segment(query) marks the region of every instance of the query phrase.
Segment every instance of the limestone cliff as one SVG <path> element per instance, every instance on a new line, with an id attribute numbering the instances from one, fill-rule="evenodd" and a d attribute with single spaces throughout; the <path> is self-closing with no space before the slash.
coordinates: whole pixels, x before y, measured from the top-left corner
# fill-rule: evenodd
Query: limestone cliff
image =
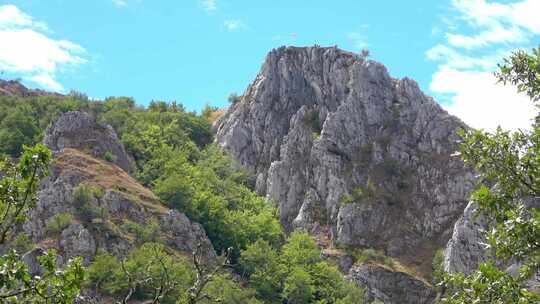
<path id="1" fill-rule="evenodd" d="M 332 48 L 310 47 L 306 48 L 284 47 L 272 51 L 267 57 L 261 71 L 242 97 L 217 123 L 217 139 L 219 144 L 256 177 L 256 188 L 259 193 L 267 195 L 279 204 L 281 222 L 288 231 L 298 226 L 316 233 L 328 225 L 333 241 L 342 246 L 383 248 L 392 256 L 414 251 L 427 240 L 443 245 L 449 239 L 453 224 L 461 214 L 466 205 L 473 175 L 453 153 L 458 149 L 455 130 L 466 127 L 461 121 L 445 112 L 433 99 L 423 94 L 415 82 L 407 78 L 398 80 L 390 77 L 384 66 L 374 61 L 366 61 L 358 55 Z"/>
<path id="2" fill-rule="evenodd" d="M 270 52 L 256 78 L 243 94 L 215 124 L 218 144 L 253 175 L 253 182 L 258 193 L 266 195 L 278 204 L 281 222 L 287 231 L 297 228 L 305 229 L 322 239 L 330 239 L 325 245 L 341 248 L 377 248 L 409 265 L 415 266 L 427 273 L 435 250 L 444 246 L 451 236 L 453 225 L 463 213 L 473 186 L 474 174 L 454 154 L 458 149 L 456 129 L 468 127 L 457 118 L 450 115 L 431 98 L 424 95 L 414 80 L 392 78 L 382 64 L 333 47 L 281 47 Z M 370 290 L 385 288 L 370 286 L 371 278 L 367 275 L 361 281 L 367 283 Z M 432 294 L 428 291 L 422 291 L 426 299 L 432 299 Z M 356 273 L 366 273 L 353 268 Z"/>

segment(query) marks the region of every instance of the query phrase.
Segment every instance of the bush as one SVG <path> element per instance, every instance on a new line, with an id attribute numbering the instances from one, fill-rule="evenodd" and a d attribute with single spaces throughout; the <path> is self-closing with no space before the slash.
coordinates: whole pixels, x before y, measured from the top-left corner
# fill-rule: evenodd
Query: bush
<path id="1" fill-rule="evenodd" d="M 244 275 L 250 279 L 251 285 L 257 292 L 260 298 L 278 300 L 281 292 L 281 282 L 284 275 L 283 269 L 280 264 L 280 258 L 278 252 L 266 241 L 260 240 L 250 245 L 241 253 L 241 257 L 239 263 Z"/>
<path id="2" fill-rule="evenodd" d="M 116 155 L 112 154 L 110 151 L 106 151 L 104 155 L 104 159 L 109 162 L 115 162 L 117 159 Z"/>
<path id="3" fill-rule="evenodd" d="M 444 280 L 444 268 L 443 264 L 444 260 L 444 250 L 440 249 L 436 251 L 436 252 L 432 262 L 432 282 L 435 287 L 437 285 Z"/>
<path id="4" fill-rule="evenodd" d="M 368 177 L 365 188 L 359 186 L 355 187 L 351 190 L 351 194 L 346 193 L 341 195 L 339 200 L 339 204 L 343 206 L 344 205 L 355 203 L 359 202 L 364 199 L 371 199 L 375 197 L 377 189 L 375 185 L 370 177 Z"/>
<path id="5" fill-rule="evenodd" d="M 315 289 L 312 283 L 312 280 L 310 274 L 300 267 L 295 267 L 287 277 L 284 285 L 283 296 L 288 300 L 287 303 L 296 304 L 310 303 L 313 297 Z"/>
<path id="6" fill-rule="evenodd" d="M 95 188 L 82 184 L 81 184 L 73 189 L 73 204 L 77 213 L 78 217 L 86 224 L 91 224 L 94 219 L 105 219 L 107 215 L 105 209 L 94 205 L 94 201 L 98 202 L 97 201 L 96 195 L 99 195 L 103 193 L 101 189 Z"/>
<path id="7" fill-rule="evenodd" d="M 350 195 L 346 193 L 345 193 L 340 196 L 339 201 L 340 206 L 342 206 L 354 203 L 355 202 L 354 198 Z"/>
<path id="8" fill-rule="evenodd" d="M 19 233 L 10 244 L 10 247 L 15 250 L 19 253 L 23 253 L 27 252 L 32 249 L 33 249 L 34 245 L 34 244 L 29 236 L 25 233 Z"/>
<path id="9" fill-rule="evenodd" d="M 57 234 L 61 232 L 67 227 L 70 225 L 73 219 L 72 215 L 68 213 L 59 213 L 61 214 L 57 214 L 48 220 L 46 226 L 46 231 L 49 233 L 53 234 Z"/>
<path id="10" fill-rule="evenodd" d="M 114 256 L 106 252 L 102 252 L 97 255 L 93 262 L 88 268 L 87 285 L 96 287 L 106 294 L 111 295 L 124 296 L 127 292 L 129 288 L 129 280 L 126 273 L 130 274 L 133 282 L 142 282 L 139 284 L 135 284 L 135 290 L 133 296 L 133 300 L 142 300 L 151 299 L 158 288 L 162 286 L 169 289 L 165 297 L 161 299 L 160 303 L 176 303 L 176 299 L 179 299 L 193 282 L 194 276 L 192 269 L 186 261 L 168 254 L 163 245 L 152 243 L 147 243 L 131 252 L 122 263 Z"/>
<path id="11" fill-rule="evenodd" d="M 305 115 L 303 119 L 304 123 L 307 127 L 311 129 L 312 132 L 315 139 L 318 139 L 321 133 L 322 129 L 322 124 L 320 120 L 318 111 L 314 109 L 309 111 L 305 114 Z"/>
<path id="12" fill-rule="evenodd" d="M 240 103 L 241 97 L 242 96 L 238 96 L 236 92 L 234 92 L 230 94 L 228 98 L 229 103 L 234 104 L 238 103 L 239 101 Z"/>
<path id="13" fill-rule="evenodd" d="M 157 221 L 154 219 L 150 219 L 146 224 L 141 224 L 127 220 L 122 224 L 122 229 L 132 234 L 134 234 L 135 238 L 135 243 L 139 245 L 149 242 L 153 241 L 157 238 L 159 226 Z"/>
<path id="14" fill-rule="evenodd" d="M 95 257 L 93 262 L 87 269 L 86 285 L 90 285 L 95 288 L 103 291 L 108 294 L 114 294 L 121 290 L 125 286 L 120 286 L 119 277 L 119 271 L 118 267 L 120 262 L 116 257 L 104 251 L 100 251 Z"/>
<path id="15" fill-rule="evenodd" d="M 376 263 L 385 265 L 390 266 L 392 266 L 393 262 L 391 258 L 385 255 L 382 251 L 373 249 L 372 248 L 368 248 L 354 253 L 353 254 L 356 263 Z"/>

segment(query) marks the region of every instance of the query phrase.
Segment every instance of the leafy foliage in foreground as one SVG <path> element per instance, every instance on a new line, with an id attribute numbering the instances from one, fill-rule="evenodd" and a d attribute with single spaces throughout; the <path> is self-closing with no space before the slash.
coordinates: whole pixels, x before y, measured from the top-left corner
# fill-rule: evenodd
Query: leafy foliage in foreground
<path id="1" fill-rule="evenodd" d="M 11 250 L 6 255 L 0 256 L 0 302 L 5 303 L 72 303 L 80 291 L 80 285 L 83 279 L 84 275 L 81 259 L 74 259 L 67 262 L 62 269 L 58 269 L 56 263 L 56 253 L 53 249 L 38 258 L 42 269 L 40 276 L 34 276 L 29 272 L 28 267 L 22 260 L 20 256 L 15 250 Z M 5 174 L 0 182 L 0 246 L 12 239 L 16 238 L 13 234 L 13 227 L 25 220 L 26 212 L 35 205 L 36 197 L 36 190 L 40 179 L 47 175 L 49 162 L 51 157 L 50 151 L 44 145 L 37 145 L 32 148 L 24 148 L 24 152 L 16 168 L 10 161 L 4 161 L 0 169 Z"/>
<path id="2" fill-rule="evenodd" d="M 445 280 L 447 291 L 443 303 L 540 303 L 540 296 L 527 290 L 527 281 L 540 273 L 540 213 L 536 206 L 531 206 L 531 201 L 537 200 L 540 195 L 540 113 L 536 118 L 530 131 L 507 132 L 499 128 L 493 133 L 476 130 L 460 133 L 465 138 L 461 148 L 463 159 L 474 167 L 481 174 L 481 186 L 471 197 L 492 221 L 494 228 L 488 235 L 488 245 L 495 253 L 497 258 L 505 265 L 516 263 L 520 265 L 518 273 L 514 275 L 507 272 L 505 268 L 491 262 L 480 265 L 477 271 L 468 276 L 461 274 L 447 274 Z M 507 59 L 497 75 L 502 82 L 517 85 L 519 91 L 527 93 L 533 102 L 540 101 L 540 46 L 530 54 L 520 51 Z"/>
<path id="3" fill-rule="evenodd" d="M 172 255 L 163 245 L 154 243 L 146 243 L 129 254 L 125 260 L 121 260 L 110 254 L 103 252 L 98 255 L 88 270 L 88 276 L 87 283 L 89 287 L 125 300 L 149 300 L 153 303 L 177 303 L 181 304 L 212 303 L 218 302 L 231 304 L 252 303 L 260 303 L 254 296 L 253 292 L 249 289 L 242 287 L 222 268 L 228 264 L 226 256 L 223 263 L 214 265 L 210 263 L 202 261 L 200 256 L 193 254 L 194 261 L 188 261 L 185 257 Z"/>

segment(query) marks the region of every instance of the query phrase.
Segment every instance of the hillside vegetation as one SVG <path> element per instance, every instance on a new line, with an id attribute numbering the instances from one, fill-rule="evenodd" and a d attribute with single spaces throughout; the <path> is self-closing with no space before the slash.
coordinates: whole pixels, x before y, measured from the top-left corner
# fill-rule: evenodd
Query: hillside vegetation
<path id="1" fill-rule="evenodd" d="M 74 189 L 74 198 L 99 197 L 94 190 L 116 188 L 130 195 L 132 201 L 147 205 L 153 213 L 162 214 L 167 211 L 159 205 L 178 210 L 203 226 L 216 252 L 227 256 L 226 267 L 218 267 L 219 271 L 201 289 L 201 298 L 188 296 L 201 286 L 197 269 L 189 256 L 180 256 L 168 249 L 159 235 L 153 235 L 151 223 L 143 226 L 125 221 L 121 228 L 137 239 L 137 248 L 127 255 L 118 256 L 98 248 L 98 253 L 87 268 L 85 288 L 109 297 L 111 302 L 129 295 L 129 299 L 151 300 L 156 298 L 156 290 L 162 289 L 157 297 L 159 303 L 209 303 L 219 299 L 224 303 L 280 303 L 285 300 L 291 303 L 362 303 L 361 290 L 346 282 L 335 266 L 321 259 L 320 252 L 311 237 L 303 233 L 294 234 L 286 241 L 281 229 L 275 204 L 252 191 L 249 176 L 241 170 L 235 169 L 230 159 L 213 142 L 210 120 L 215 119 L 215 109 L 208 108 L 201 114 L 186 111 L 182 105 L 175 103 L 151 102 L 148 107 L 137 106 L 132 99 L 123 97 L 94 101 L 81 94 L 74 93 L 67 96 L 48 95 L 28 96 L 0 96 L 0 153 L 9 159 L 19 158 L 25 146 L 32 146 L 43 141 L 46 129 L 64 113 L 75 111 L 85 112 L 97 121 L 112 126 L 135 165 L 134 180 L 114 164 L 114 155 L 106 153 L 102 159 L 95 159 L 84 151 L 65 149 L 53 159 L 55 168 L 69 168 L 85 173 L 85 184 Z M 73 221 L 73 215 L 60 214 L 55 216 L 48 229 L 59 232 Z M 84 225 L 94 225 L 91 216 Z M 18 248 L 31 249 L 33 245 L 27 244 Z M 128 273 L 138 274 L 132 278 Z"/>

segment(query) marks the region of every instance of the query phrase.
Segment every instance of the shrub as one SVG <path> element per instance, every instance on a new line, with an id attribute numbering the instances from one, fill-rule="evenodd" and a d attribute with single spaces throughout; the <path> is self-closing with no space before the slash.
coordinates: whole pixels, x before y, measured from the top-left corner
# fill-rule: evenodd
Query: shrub
<path id="1" fill-rule="evenodd" d="M 312 280 L 310 274 L 300 267 L 295 267 L 287 277 L 284 284 L 283 296 L 288 299 L 287 303 L 295 304 L 310 303 L 313 297 L 315 289 L 312 283 Z"/>
<path id="2" fill-rule="evenodd" d="M 46 227 L 46 231 L 49 233 L 53 234 L 57 234 L 63 231 L 66 227 L 70 225 L 73 219 L 71 214 L 67 213 L 59 213 L 54 216 L 47 221 Z"/>
<path id="3" fill-rule="evenodd" d="M 163 245 L 151 243 L 146 243 L 139 248 L 134 250 L 121 262 L 114 256 L 106 252 L 102 252 L 97 255 L 93 262 L 88 268 L 87 284 L 92 285 L 107 294 L 124 296 L 128 292 L 130 285 L 130 281 L 127 274 L 130 274 L 132 281 L 141 283 L 131 283 L 134 288 L 133 300 L 137 300 L 152 299 L 159 287 L 163 287 L 168 289 L 165 295 L 159 303 L 174 303 L 185 293 L 193 279 L 194 275 L 192 270 L 188 263 L 183 259 L 175 256 L 169 255 Z"/>
<path id="4" fill-rule="evenodd" d="M 117 159 L 116 155 L 112 154 L 110 151 L 106 151 L 104 155 L 104 159 L 109 162 L 115 162 Z"/>
<path id="5" fill-rule="evenodd" d="M 372 178 L 370 177 L 368 177 L 366 182 L 366 186 L 363 192 L 363 197 L 370 199 L 374 198 L 376 196 L 377 192 L 377 187 Z"/>
<path id="6" fill-rule="evenodd" d="M 312 130 L 313 135 L 315 139 L 318 139 L 321 133 L 322 129 L 322 124 L 321 124 L 319 116 L 318 111 L 314 110 L 310 110 L 310 111 L 306 113 L 303 120 L 305 125 Z"/>
<path id="7" fill-rule="evenodd" d="M 234 92 L 230 94 L 228 98 L 229 103 L 234 104 L 238 103 L 241 99 L 241 96 L 238 96 L 236 92 Z"/>
<path id="8" fill-rule="evenodd" d="M 385 255 L 382 251 L 373 249 L 372 248 L 368 248 L 354 253 L 353 255 L 356 263 L 376 263 L 385 265 L 392 266 L 393 262 L 391 258 Z"/>
<path id="9" fill-rule="evenodd" d="M 77 214 L 84 223 L 89 224 L 95 219 L 106 219 L 106 210 L 103 208 L 94 205 L 92 201 L 96 200 L 96 195 L 100 195 L 101 191 L 83 184 L 81 184 L 73 189 L 73 204 L 76 210 Z"/>
<path id="10" fill-rule="evenodd" d="M 150 219 L 146 224 L 141 224 L 127 220 L 122 224 L 122 229 L 134 235 L 136 244 L 141 245 L 145 243 L 153 241 L 156 239 L 159 227 L 158 222 L 154 219 Z"/>
<path id="11" fill-rule="evenodd" d="M 374 198 L 377 192 L 377 189 L 374 183 L 370 177 L 368 177 L 365 188 L 359 186 L 355 187 L 351 190 L 351 194 L 346 193 L 341 195 L 339 200 L 339 204 L 343 206 L 344 205 L 351 204 L 356 202 L 360 202 L 363 199 L 370 199 Z"/>
<path id="12" fill-rule="evenodd" d="M 354 203 L 355 202 L 354 198 L 350 195 L 346 193 L 345 193 L 341 195 L 339 199 L 339 204 L 342 206 Z"/>
<path id="13" fill-rule="evenodd" d="M 437 285 L 444 280 L 444 268 L 443 264 L 444 260 L 444 253 L 442 249 L 438 249 L 435 255 L 432 262 L 432 282 L 435 286 Z"/>
<path id="14" fill-rule="evenodd" d="M 35 246 L 29 236 L 25 233 L 19 233 L 10 244 L 10 247 L 15 250 L 19 253 L 24 253 L 30 250 Z"/>
<path id="15" fill-rule="evenodd" d="M 98 289 L 104 290 L 106 294 L 114 294 L 125 288 L 124 284 L 120 284 L 118 276 L 120 275 L 118 267 L 120 262 L 116 257 L 104 251 L 100 251 L 95 257 L 93 262 L 87 269 L 86 284 Z"/>

